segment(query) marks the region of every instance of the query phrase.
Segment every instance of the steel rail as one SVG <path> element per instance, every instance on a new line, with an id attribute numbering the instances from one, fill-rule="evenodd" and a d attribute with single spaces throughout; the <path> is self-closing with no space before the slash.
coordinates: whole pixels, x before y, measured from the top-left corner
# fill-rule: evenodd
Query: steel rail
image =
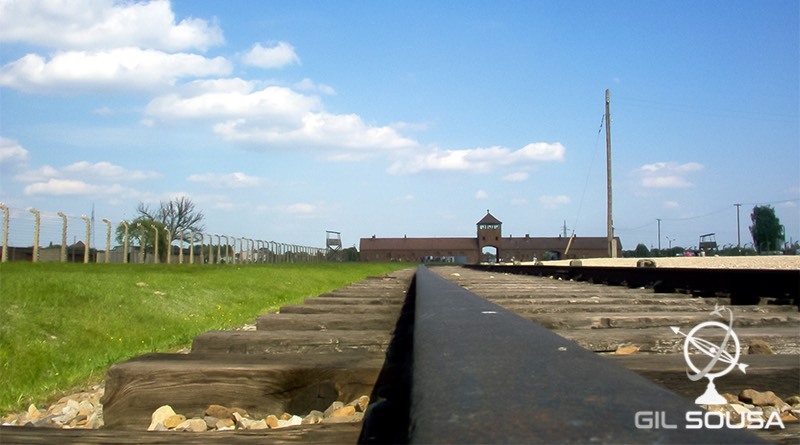
<path id="1" fill-rule="evenodd" d="M 660 293 L 671 293 L 680 290 L 686 291 L 698 296 L 716 296 L 720 294 L 726 294 L 730 296 L 732 304 L 758 304 L 761 298 L 773 298 L 782 302 L 798 304 L 800 300 L 800 270 L 746 269 L 665 268 L 661 267 L 620 267 L 521 265 L 481 265 L 464 266 L 477 270 L 541 276 L 551 276 L 579 281 L 588 281 L 613 285 L 626 285 L 630 287 L 649 287 Z"/>
<path id="2" fill-rule="evenodd" d="M 405 381 L 409 388 L 385 391 L 386 398 L 367 417 L 361 439 L 363 443 L 673 443 L 764 443 L 759 437 L 742 430 L 686 429 L 686 412 L 701 410 L 694 403 L 542 327 L 476 295 L 421 266 L 417 272 L 412 296 L 414 312 L 410 349 L 405 366 L 411 378 L 396 379 L 395 386 Z M 636 429 L 637 412 L 658 413 L 676 428 Z M 397 407 L 408 407 L 408 428 L 382 437 L 379 429 L 397 422 Z M 396 359 L 391 374 L 401 376 Z M 395 409 L 382 409 L 394 403 Z M 393 357 L 404 357 L 394 350 Z"/>

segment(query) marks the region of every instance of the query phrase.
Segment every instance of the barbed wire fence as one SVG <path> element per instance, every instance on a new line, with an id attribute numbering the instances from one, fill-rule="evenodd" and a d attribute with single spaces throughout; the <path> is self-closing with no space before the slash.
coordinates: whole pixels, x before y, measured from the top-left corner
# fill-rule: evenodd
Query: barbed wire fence
<path id="1" fill-rule="evenodd" d="M 137 237 L 131 236 L 132 228 L 122 221 L 114 222 L 104 218 L 99 221 L 85 215 L 77 216 L 56 212 L 40 211 L 33 208 L 22 209 L 9 207 L 0 202 L 0 213 L 2 217 L 1 239 L 2 249 L 0 261 L 111 263 L 225 264 L 284 263 L 338 261 L 340 256 L 328 249 L 259 239 L 253 237 L 235 236 L 206 232 L 182 232 L 173 236 L 168 230 L 151 227 L 155 241 L 143 249 Z M 158 237 L 169 239 L 167 251 L 158 253 Z M 122 244 L 118 242 L 116 234 L 119 226 L 123 227 Z"/>

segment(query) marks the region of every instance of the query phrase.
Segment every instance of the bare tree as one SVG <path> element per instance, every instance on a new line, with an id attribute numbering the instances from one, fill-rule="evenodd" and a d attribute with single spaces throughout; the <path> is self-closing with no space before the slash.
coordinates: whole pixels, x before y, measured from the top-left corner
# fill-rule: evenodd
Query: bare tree
<path id="1" fill-rule="evenodd" d="M 194 232 L 198 236 L 199 232 L 203 231 L 204 227 L 201 223 L 204 217 L 202 211 L 196 209 L 196 205 L 187 197 L 174 198 L 168 202 L 160 202 L 158 209 L 153 209 L 143 203 L 139 203 L 137 210 L 141 216 L 160 222 L 170 233 L 173 241 L 180 238 L 180 232 Z"/>

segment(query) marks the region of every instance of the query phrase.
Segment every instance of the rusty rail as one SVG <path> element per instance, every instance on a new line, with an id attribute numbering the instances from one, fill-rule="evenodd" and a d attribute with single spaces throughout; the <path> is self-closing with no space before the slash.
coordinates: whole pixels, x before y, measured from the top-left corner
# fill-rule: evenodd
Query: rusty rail
<path id="1" fill-rule="evenodd" d="M 527 265 L 467 265 L 472 269 L 488 271 L 541 276 L 551 276 L 579 281 L 587 281 L 612 285 L 625 285 L 629 287 L 649 287 L 660 293 L 670 293 L 678 291 L 684 291 L 697 296 L 716 296 L 721 293 L 730 296 L 732 305 L 747 305 L 758 304 L 761 298 L 772 298 L 779 302 L 797 304 L 800 300 L 800 270 L 727 269 L 633 267 L 565 266 Z"/>

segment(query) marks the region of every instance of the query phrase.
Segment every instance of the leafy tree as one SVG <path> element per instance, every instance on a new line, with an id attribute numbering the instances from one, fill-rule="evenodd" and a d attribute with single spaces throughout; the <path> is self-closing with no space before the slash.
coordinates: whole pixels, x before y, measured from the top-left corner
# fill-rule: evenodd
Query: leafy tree
<path id="1" fill-rule="evenodd" d="M 137 210 L 141 217 L 158 222 L 170 231 L 171 242 L 180 238 L 180 232 L 194 232 L 196 240 L 199 240 L 200 234 L 204 229 L 202 222 L 204 215 L 188 197 L 181 197 L 165 202 L 160 202 L 158 209 L 153 209 L 143 203 L 139 203 Z"/>
<path id="2" fill-rule="evenodd" d="M 649 250 L 645 244 L 639 243 L 636 247 L 634 253 L 636 258 L 637 257 L 645 257 L 649 255 Z"/>
<path id="3" fill-rule="evenodd" d="M 359 253 L 355 246 L 351 247 L 343 250 L 345 261 L 359 261 L 360 257 Z"/>
<path id="4" fill-rule="evenodd" d="M 141 216 L 131 221 L 125 221 L 128 225 L 128 229 L 129 245 L 137 245 L 141 247 L 146 260 L 147 253 L 154 254 L 154 242 L 155 234 L 153 228 L 154 225 L 158 231 L 158 243 L 159 259 L 165 259 L 169 244 L 164 231 L 164 225 L 159 222 L 143 216 Z M 124 243 L 125 229 L 124 224 L 119 224 L 116 230 L 116 239 L 119 244 Z"/>
<path id="5" fill-rule="evenodd" d="M 772 207 L 768 206 L 755 206 L 751 215 L 751 219 L 753 223 L 749 228 L 753 238 L 754 246 L 759 253 L 780 250 L 784 241 L 784 226 L 781 224 Z"/>

